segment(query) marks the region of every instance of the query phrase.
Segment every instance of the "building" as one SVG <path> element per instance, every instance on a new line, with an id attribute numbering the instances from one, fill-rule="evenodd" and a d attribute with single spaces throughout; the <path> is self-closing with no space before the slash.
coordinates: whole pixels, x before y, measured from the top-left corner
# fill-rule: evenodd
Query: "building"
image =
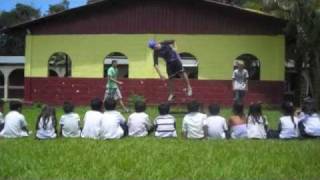
<path id="1" fill-rule="evenodd" d="M 144 95 L 148 103 L 158 103 L 167 100 L 166 84 L 158 78 L 153 66 L 152 52 L 147 46 L 147 41 L 152 38 L 158 40 L 175 39 L 184 65 L 190 78 L 194 91 L 194 97 L 205 104 L 213 101 L 228 105 L 232 104 L 231 76 L 235 60 L 243 60 L 250 74 L 249 91 L 245 102 L 256 101 L 260 100 L 268 103 L 278 103 L 282 101 L 284 85 L 285 39 L 282 29 L 285 25 L 285 21 L 266 14 L 208 0 L 108 0 L 80 7 L 11 27 L 2 31 L 7 33 L 19 31 L 27 32 L 26 38 L 24 96 L 26 101 L 36 101 L 59 104 L 66 100 L 70 100 L 77 104 L 87 104 L 92 97 L 103 97 L 106 80 L 104 79 L 106 70 L 110 65 L 112 58 L 120 61 L 120 73 L 124 83 L 122 91 L 126 98 L 132 95 Z M 177 81 L 176 93 L 182 95 L 176 101 L 185 101 L 182 81 Z M 164 64 L 161 71 L 165 72 Z"/>

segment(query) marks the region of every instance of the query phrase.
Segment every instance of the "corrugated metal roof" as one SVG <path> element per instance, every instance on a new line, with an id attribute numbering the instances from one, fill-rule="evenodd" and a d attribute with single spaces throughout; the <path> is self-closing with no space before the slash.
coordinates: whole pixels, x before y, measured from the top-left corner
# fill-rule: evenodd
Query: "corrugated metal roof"
<path id="1" fill-rule="evenodd" d="M 14 25 L 10 27 L 4 27 L 4 28 L 0 30 L 0 32 L 4 33 L 12 30 L 16 28 L 22 28 L 32 24 L 45 22 L 50 19 L 67 14 L 78 13 L 82 11 L 82 10 L 86 10 L 90 8 L 98 7 L 102 4 L 106 3 L 110 3 L 111 6 L 113 2 L 118 1 L 122 1 L 120 0 L 102 0 L 104 1 L 99 1 L 95 3 L 85 5 L 70 9 L 63 11 L 50 15 L 33 20 Z M 272 18 L 275 20 L 281 20 L 286 21 L 284 20 L 269 14 L 259 11 L 248 9 L 233 5 L 223 3 L 212 0 L 183 0 L 186 1 L 192 1 L 196 2 L 197 1 L 206 2 L 215 5 L 223 7 L 226 7 L 237 11 L 241 11 L 243 13 L 249 14 L 253 14 L 257 16 L 260 16 Z"/>

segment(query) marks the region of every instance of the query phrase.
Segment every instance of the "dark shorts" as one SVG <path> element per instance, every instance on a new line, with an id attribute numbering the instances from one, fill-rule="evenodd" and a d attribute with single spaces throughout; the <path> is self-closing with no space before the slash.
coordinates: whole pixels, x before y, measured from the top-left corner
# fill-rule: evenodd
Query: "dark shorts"
<path id="1" fill-rule="evenodd" d="M 167 70 L 168 78 L 171 79 L 176 77 L 177 75 L 178 74 L 184 72 L 184 69 L 180 60 L 177 60 L 167 63 Z"/>

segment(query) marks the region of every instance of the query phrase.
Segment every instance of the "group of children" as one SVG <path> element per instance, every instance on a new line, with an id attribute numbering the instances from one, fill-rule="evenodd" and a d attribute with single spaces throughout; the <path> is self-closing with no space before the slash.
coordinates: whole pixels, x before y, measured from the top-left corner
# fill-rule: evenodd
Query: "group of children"
<path id="1" fill-rule="evenodd" d="M 73 138 L 78 137 L 96 139 L 118 139 L 126 136 L 139 137 L 143 137 L 148 135 L 154 131 L 154 135 L 160 138 L 177 137 L 176 126 L 176 120 L 174 116 L 170 114 L 170 105 L 165 103 L 158 106 L 159 115 L 151 122 L 149 115 L 145 112 L 146 108 L 146 104 L 142 101 L 135 102 L 135 112 L 128 117 L 128 122 L 120 112 L 116 110 L 116 101 L 110 97 L 103 102 L 98 97 L 91 100 L 91 109 L 86 112 L 83 120 L 84 124 L 82 129 L 80 125 L 80 116 L 74 112 L 74 106 L 69 102 L 65 102 L 63 106 L 64 113 L 61 117 L 59 123 L 56 117 L 56 113 L 53 107 L 46 105 L 42 108 L 41 112 L 37 118 L 35 135 L 37 139 L 52 139 L 59 136 Z M 301 137 L 320 137 L 320 118 L 316 111 L 314 104 L 310 101 L 304 103 L 301 112 L 295 113 L 295 109 L 292 103 L 288 102 L 283 103 L 282 107 L 283 115 L 280 117 L 278 130 L 272 130 L 268 128 L 268 120 L 263 114 L 261 104 L 257 103 L 251 104 L 247 114 L 244 113 L 244 106 L 238 102 L 233 105 L 233 115 L 227 120 L 223 117 L 219 115 L 220 111 L 220 106 L 216 104 L 212 104 L 208 107 L 209 115 L 200 112 L 200 104 L 196 101 L 192 101 L 187 104 L 188 113 L 184 116 L 182 124 L 182 134 L 185 138 L 196 139 L 202 139 L 206 138 L 215 139 L 224 139 L 228 138 L 237 139 L 243 138 L 256 139 L 278 138 L 283 139 L 289 139 Z M 21 113 L 22 103 L 13 101 L 9 106 L 10 110 L 5 117 L 0 112 L 0 137 L 9 138 L 24 137 L 29 135 L 25 118 Z M 0 107 L 2 112 L 3 103 L 1 100 Z M 59 134 L 57 128 L 58 122 L 60 126 Z"/>

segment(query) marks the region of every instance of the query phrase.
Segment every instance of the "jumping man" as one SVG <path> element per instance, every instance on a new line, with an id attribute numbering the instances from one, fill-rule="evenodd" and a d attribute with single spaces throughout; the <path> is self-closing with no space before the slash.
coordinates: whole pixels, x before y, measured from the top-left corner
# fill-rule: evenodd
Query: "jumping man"
<path id="1" fill-rule="evenodd" d="M 187 86 L 187 94 L 188 96 L 192 96 L 192 89 L 187 75 L 185 72 L 181 62 L 180 57 L 176 51 L 171 47 L 176 45 L 174 40 L 169 40 L 157 43 L 155 40 L 149 40 L 148 46 L 152 49 L 153 49 L 153 53 L 154 65 L 155 69 L 159 75 L 162 80 L 166 80 L 165 76 L 162 75 L 158 65 L 158 59 L 159 57 L 163 58 L 166 62 L 166 66 L 168 77 L 168 86 L 169 94 L 168 101 L 172 101 L 174 98 L 174 89 L 173 78 L 177 75 L 178 75 L 184 79 Z"/>

